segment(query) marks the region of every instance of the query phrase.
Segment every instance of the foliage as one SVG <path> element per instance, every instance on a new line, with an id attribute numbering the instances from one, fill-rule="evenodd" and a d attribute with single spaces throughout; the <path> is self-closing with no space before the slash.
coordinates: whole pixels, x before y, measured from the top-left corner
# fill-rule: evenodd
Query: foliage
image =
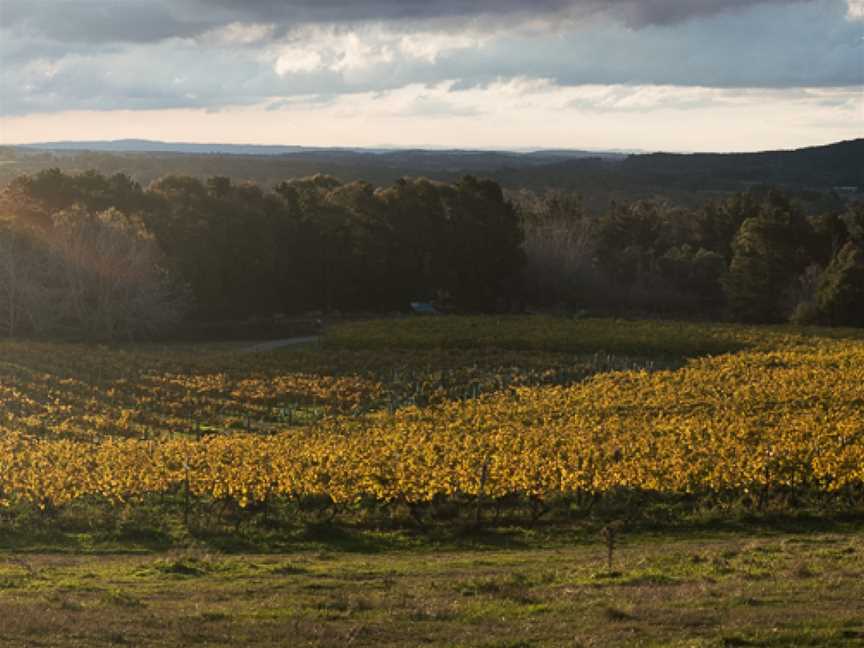
<path id="1" fill-rule="evenodd" d="M 95 427 L 102 415 L 94 411 L 92 438 L 63 434 L 64 420 L 71 420 L 62 402 L 45 407 L 38 424 L 25 427 L 28 405 L 15 386 L 4 400 L 18 404 L 19 412 L 7 412 L 0 440 L 0 492 L 6 503 L 51 511 L 81 498 L 96 497 L 112 502 L 136 502 L 151 496 L 176 493 L 204 501 L 231 502 L 241 508 L 263 505 L 272 499 L 299 502 L 314 500 L 349 508 L 375 503 L 432 506 L 447 502 L 471 507 L 514 499 L 537 512 L 558 501 L 577 502 L 622 491 L 720 500 L 745 496 L 759 502 L 771 494 L 832 493 L 839 497 L 860 498 L 864 481 L 864 429 L 861 425 L 860 386 L 864 380 L 864 345 L 852 335 L 810 336 L 788 332 L 706 327 L 702 335 L 730 338 L 749 351 L 692 359 L 680 369 L 611 371 L 580 382 L 526 385 L 506 384 L 472 398 L 442 399 L 408 405 L 338 412 L 298 426 L 276 425 L 266 434 L 227 430 L 167 437 L 106 436 Z M 373 384 L 344 377 L 325 388 L 338 398 L 373 400 L 381 394 Z M 243 403 L 267 402 L 272 393 L 262 383 L 239 382 L 233 390 Z M 188 390 L 184 405 L 194 410 L 203 397 L 225 392 L 213 377 Z M 326 384 L 288 377 L 279 391 L 324 389 Z M 158 395 L 128 413 L 133 419 L 165 406 Z M 674 336 L 672 327 L 645 323 L 639 326 L 659 337 Z M 154 385 L 170 386 L 179 376 L 153 374 Z M 41 376 L 23 368 L 24 381 Z"/>
<path id="2" fill-rule="evenodd" d="M 408 404 L 423 406 L 448 400 L 470 398 L 507 387 L 570 383 L 600 371 L 655 366 L 658 360 L 597 353 L 580 355 L 482 350 L 433 351 L 292 349 L 273 353 L 247 353 L 234 346 L 217 345 L 205 352 L 174 345 L 164 347 L 147 345 L 117 351 L 80 345 L 10 342 L 0 344 L 0 398 L 6 404 L 0 420 L 5 427 L 32 435 L 92 441 L 106 435 L 124 438 L 158 438 L 244 431 L 268 434 L 286 428 L 308 425 L 326 416 L 351 415 L 373 410 L 394 410 Z"/>
<path id="3" fill-rule="evenodd" d="M 526 301 L 539 307 L 555 307 L 563 305 L 575 307 L 588 302 L 597 302 L 598 294 L 604 286 L 604 282 L 595 265 L 596 246 L 593 221 L 586 212 L 580 198 L 560 192 L 549 192 L 541 196 L 525 191 L 514 196 L 523 222 L 525 255 L 524 290 Z"/>
<path id="4" fill-rule="evenodd" d="M 705 202 L 698 208 L 681 207 L 660 199 L 613 203 L 604 209 L 590 211 L 580 196 L 552 190 L 538 195 L 526 190 L 505 194 L 496 182 L 466 176 L 449 184 L 423 179 L 401 179 L 386 188 L 319 175 L 273 183 L 273 189 L 216 175 L 207 180 L 168 174 L 144 189 L 125 175 L 105 176 L 92 172 L 69 176 L 55 169 L 16 179 L 0 196 L 0 210 L 16 232 L 1 226 L 0 313 L 6 333 L 36 330 L 51 334 L 56 322 L 38 326 L 29 314 L 55 299 L 38 291 L 51 264 L 39 254 L 48 242 L 64 235 L 69 243 L 73 221 L 81 235 L 99 213 L 115 225 L 88 237 L 92 245 L 106 244 L 105 232 L 125 231 L 125 252 L 113 244 L 116 256 L 147 249 L 151 263 L 189 287 L 194 304 L 189 316 L 196 321 L 237 320 L 303 313 L 406 311 L 411 301 L 436 301 L 461 312 L 514 312 L 529 306 L 613 314 L 677 316 L 759 322 L 804 321 L 813 316 L 816 297 L 796 295 L 805 267 L 827 267 L 850 240 L 860 246 L 860 204 L 806 215 L 799 202 L 777 190 L 757 189 Z M 85 324 L 104 338 L 114 336 L 125 324 L 105 325 L 102 315 Z M 127 321 L 147 322 L 136 315 Z"/>
<path id="5" fill-rule="evenodd" d="M 441 293 L 449 294 L 457 305 L 468 310 L 490 310 L 513 296 L 522 261 L 521 231 L 516 213 L 495 182 L 466 177 L 451 185 L 421 180 L 402 180 L 386 190 L 361 182 L 345 184 L 327 175 L 283 182 L 270 192 L 250 183 L 235 183 L 224 177 L 211 177 L 206 183 L 190 177 L 165 176 L 145 190 L 122 174 L 107 177 L 92 173 L 70 176 L 51 170 L 17 180 L 4 192 L 4 208 L 19 221 L 51 222 L 64 209 L 67 228 L 50 231 L 67 232 L 69 226 L 84 227 L 90 213 L 120 214 L 158 245 L 170 268 L 191 287 L 199 319 L 234 318 L 314 310 L 404 309 L 411 300 L 429 300 Z"/>
<path id="6" fill-rule="evenodd" d="M 849 242 L 841 249 L 823 274 L 816 295 L 816 303 L 820 319 L 828 324 L 843 326 L 864 326 L 864 250 L 854 243 Z"/>
<path id="7" fill-rule="evenodd" d="M 759 212 L 743 222 L 735 238 L 733 246 L 733 255 L 724 284 L 732 313 L 738 319 L 750 322 L 779 322 L 788 319 L 791 309 L 789 302 L 791 288 L 795 279 L 806 265 L 807 257 L 805 251 L 810 230 L 806 221 L 781 195 L 773 192 L 760 207 Z"/>
<path id="8" fill-rule="evenodd" d="M 7 336 L 33 334 L 103 340 L 138 337 L 167 330 L 182 317 L 184 305 L 184 291 L 167 271 L 160 251 L 148 232 L 113 208 L 97 213 L 77 204 L 36 219 L 26 212 L 0 221 L 0 314 Z"/>
<path id="9" fill-rule="evenodd" d="M 380 320 L 348 322 L 328 330 L 324 337 L 324 346 L 340 349 L 505 349 L 509 350 L 581 353 L 604 353 L 649 357 L 675 357 L 725 353 L 737 350 L 759 338 L 757 330 L 721 325 L 702 325 L 682 322 L 593 318 L 574 319 L 546 316 L 476 316 L 472 317 L 416 318 L 400 321 L 398 326 L 387 326 Z"/>
<path id="10" fill-rule="evenodd" d="M 121 152 L 66 150 L 61 154 L 28 148 L 0 147 L 0 187 L 23 173 L 33 175 L 47 168 L 60 166 L 66 174 L 92 169 L 108 176 L 120 170 L 144 185 L 165 175 L 193 176 L 201 179 L 216 176 L 250 179 L 264 187 L 274 187 L 286 178 L 323 173 L 346 179 L 359 179 L 380 187 L 391 184 L 399 175 L 425 177 L 450 183 L 466 172 L 486 176 L 511 189 L 526 188 L 542 191 L 549 187 L 581 193 L 590 209 L 604 209 L 612 199 L 629 202 L 661 196 L 691 207 L 703 202 L 706 194 L 733 193 L 757 185 L 780 185 L 820 211 L 843 203 L 832 190 L 840 186 L 864 186 L 860 161 L 864 155 L 864 140 L 858 140 L 791 151 L 738 154 L 667 154 L 627 155 L 584 153 L 569 160 L 558 151 L 517 154 L 505 152 L 476 151 L 469 154 L 459 151 L 379 151 L 333 150 L 288 152 L 277 155 L 261 155 L 261 149 L 237 147 L 239 154 L 191 154 L 191 149 L 168 151 L 169 143 L 159 143 L 158 149 L 145 152 L 125 151 L 142 143 L 118 143 Z"/>

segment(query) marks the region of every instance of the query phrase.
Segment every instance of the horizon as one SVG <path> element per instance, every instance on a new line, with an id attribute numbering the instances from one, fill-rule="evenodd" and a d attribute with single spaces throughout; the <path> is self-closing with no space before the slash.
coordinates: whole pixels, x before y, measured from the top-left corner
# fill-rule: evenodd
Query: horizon
<path id="1" fill-rule="evenodd" d="M 318 145 L 303 145 L 279 142 L 264 144 L 245 141 L 195 141 L 189 140 L 175 141 L 129 137 L 122 137 L 117 139 L 95 140 L 65 140 L 24 142 L 8 146 L 24 148 L 40 148 L 48 150 L 51 145 L 61 145 L 66 146 L 94 144 L 118 144 L 126 142 L 135 142 L 149 144 L 163 144 L 171 146 L 206 146 L 278 148 L 295 148 L 307 150 L 338 150 L 355 151 L 360 150 L 388 152 L 392 151 L 471 152 L 486 152 L 526 154 L 548 152 L 585 152 L 635 154 L 648 152 L 636 149 L 628 150 L 623 149 L 585 148 L 551 148 L 469 148 L 429 145 L 394 145 L 383 143 L 365 146 L 339 145 L 328 146 Z"/>
<path id="2" fill-rule="evenodd" d="M 750 152 L 797 149 L 861 137 L 864 125 L 864 0 L 720 0 L 685 4 L 663 0 L 545 0 L 541 3 L 482 0 L 469 5 L 453 0 L 413 3 L 382 0 L 318 3 L 310 1 L 238 3 L 227 0 L 154 1 L 144 5 L 128 0 L 49 0 L 36 6 L 24 0 L 0 0 L 0 144 L 137 139 L 210 144 L 283 145 L 328 148 L 449 149 L 502 151 L 583 150 L 587 151 Z"/>
<path id="3" fill-rule="evenodd" d="M 427 145 L 394 145 L 382 144 L 363 146 L 340 145 L 326 146 L 285 143 L 262 144 L 242 141 L 174 141 L 138 138 L 131 137 L 106 140 L 62 140 L 25 142 L 17 144 L 0 144 L 6 146 L 31 149 L 37 151 L 56 151 L 55 146 L 71 151 L 120 152 L 175 152 L 170 149 L 137 149 L 133 148 L 108 150 L 88 149 L 88 145 L 107 145 L 127 143 L 136 143 L 150 145 L 164 145 L 168 147 L 192 146 L 203 147 L 244 147 L 268 149 L 298 149 L 302 152 L 311 151 L 332 151 L 394 153 L 415 151 L 444 153 L 448 152 L 517 154 L 522 155 L 549 153 L 591 153 L 627 156 L 660 154 L 677 155 L 712 154 L 739 154 L 792 152 L 805 149 L 820 148 L 862 140 L 863 136 L 792 148 L 737 150 L 717 150 L 705 151 L 658 149 L 654 150 L 580 147 L 570 148 L 469 148 Z M 196 152 L 188 154 L 206 155 L 210 152 Z M 234 153 L 218 153 L 226 155 Z"/>

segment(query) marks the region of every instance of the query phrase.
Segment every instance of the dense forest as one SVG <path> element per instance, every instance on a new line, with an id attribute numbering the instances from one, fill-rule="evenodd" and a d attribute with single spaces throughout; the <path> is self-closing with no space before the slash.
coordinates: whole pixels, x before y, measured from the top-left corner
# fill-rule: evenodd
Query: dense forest
<path id="1" fill-rule="evenodd" d="M 497 151 L 329 149 L 179 144 L 139 141 L 56 143 L 32 147 L 0 147 L 0 187 L 17 177 L 56 167 L 70 174 L 91 170 L 110 175 L 121 171 L 144 186 L 166 175 L 192 176 L 203 180 L 215 176 L 231 177 L 236 181 L 251 181 L 271 190 L 286 178 L 306 177 L 318 174 L 331 175 L 345 181 L 362 180 L 377 186 L 391 185 L 402 177 L 423 177 L 449 183 L 457 182 L 466 173 L 495 180 L 507 190 L 528 189 L 541 192 L 551 188 L 581 193 L 587 207 L 601 211 L 612 201 L 631 201 L 661 198 L 694 208 L 706 200 L 759 186 L 779 186 L 809 212 L 831 210 L 842 204 L 849 190 L 864 191 L 864 139 L 794 150 L 735 154 L 629 154 L 561 150 L 520 153 Z"/>
<path id="2" fill-rule="evenodd" d="M 442 309 L 463 312 L 509 312 L 529 308 L 763 322 L 794 322 L 864 326 L 864 204 L 852 202 L 811 214 L 780 190 L 757 189 L 715 199 L 695 208 L 658 201 L 615 202 L 602 209 L 589 209 L 577 194 L 561 190 L 505 192 L 497 182 L 466 176 L 450 183 L 404 178 L 385 188 L 361 181 L 345 183 L 326 175 L 283 181 L 271 188 L 218 176 L 206 180 L 171 174 L 144 186 L 124 174 L 70 174 L 54 169 L 16 178 L 0 193 L 0 334 L 85 337 L 101 339 L 146 337 L 166 332 L 182 320 L 208 321 L 299 314 L 311 311 L 383 312 L 406 311 L 410 301 L 431 300 Z"/>

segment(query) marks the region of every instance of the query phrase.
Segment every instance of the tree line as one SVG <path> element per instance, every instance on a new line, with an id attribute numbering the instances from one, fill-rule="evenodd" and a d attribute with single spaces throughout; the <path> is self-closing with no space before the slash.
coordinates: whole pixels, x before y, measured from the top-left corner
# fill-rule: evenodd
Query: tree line
<path id="1" fill-rule="evenodd" d="M 429 301 L 463 312 L 507 312 L 528 306 L 606 313 L 635 313 L 761 322 L 795 322 L 864 326 L 864 207 L 859 203 L 817 215 L 807 214 L 781 191 L 753 191 L 710 202 L 695 210 L 653 200 L 613 204 L 602 210 L 587 210 L 578 195 L 559 191 L 505 193 L 497 183 L 468 176 L 452 183 L 406 178 L 386 188 L 319 175 L 277 183 L 272 189 L 219 176 L 206 180 L 170 175 L 143 187 L 124 174 L 67 174 L 55 169 L 16 179 L 0 193 L 0 335 L 70 336 L 104 339 L 141 337 L 162 333 L 183 320 L 214 321 L 321 311 L 403 312 L 411 301 Z"/>
<path id="2" fill-rule="evenodd" d="M 549 307 L 563 304 L 570 308 L 681 316 L 755 323 L 782 323 L 864 326 L 864 202 L 851 203 L 822 213 L 810 214 L 781 190 L 759 189 L 708 202 L 699 208 L 683 208 L 656 200 L 613 205 L 597 214 L 584 208 L 578 196 L 554 190 L 541 196 L 524 191 L 513 196 L 523 216 L 526 255 L 525 288 L 528 302 Z"/>
<path id="3" fill-rule="evenodd" d="M 234 319 L 309 312 L 404 310 L 410 301 L 436 299 L 459 310 L 488 311 L 509 307 L 517 298 L 523 258 L 522 231 L 516 209 L 496 183 L 467 176 L 451 185 L 413 178 L 382 189 L 365 182 L 344 183 L 325 175 L 283 182 L 267 192 L 257 185 L 215 176 L 206 181 L 180 176 L 163 177 L 144 188 L 123 174 L 105 176 L 94 172 L 72 175 L 50 170 L 13 180 L 0 197 L 0 331 L 8 335 L 86 332 L 89 337 L 108 338 L 148 334 L 182 318 L 203 320 Z M 127 259 L 141 259 L 133 266 Z"/>

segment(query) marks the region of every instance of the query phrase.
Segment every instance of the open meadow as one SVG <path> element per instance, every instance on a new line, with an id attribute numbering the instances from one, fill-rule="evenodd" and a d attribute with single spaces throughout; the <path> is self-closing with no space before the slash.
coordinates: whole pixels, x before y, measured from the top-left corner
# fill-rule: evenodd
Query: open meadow
<path id="1" fill-rule="evenodd" d="M 442 317 L 341 323 L 312 343 L 254 353 L 251 343 L 98 346 L 24 341 L 0 343 L 0 646 L 334 645 L 551 646 L 864 646 L 864 334 L 853 330 L 537 317 Z"/>

